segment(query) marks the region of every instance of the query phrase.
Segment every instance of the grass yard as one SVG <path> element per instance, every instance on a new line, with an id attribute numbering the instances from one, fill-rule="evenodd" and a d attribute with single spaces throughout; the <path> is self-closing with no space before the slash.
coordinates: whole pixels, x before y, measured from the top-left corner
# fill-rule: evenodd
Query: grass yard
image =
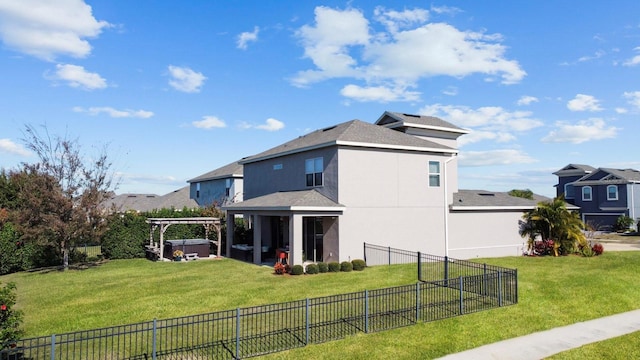
<path id="1" fill-rule="evenodd" d="M 0 277 L 0 282 L 15 281 L 18 287 L 18 304 L 25 312 L 24 327 L 29 336 L 43 335 L 136 322 L 158 318 L 166 318 L 320 296 L 415 283 L 415 266 L 373 267 L 362 272 L 336 273 L 301 276 L 274 276 L 270 267 L 260 267 L 231 260 L 199 261 L 184 263 L 157 263 L 138 259 L 113 261 L 81 271 L 24 273 Z M 518 257 L 485 259 L 486 263 L 519 269 L 519 301 L 518 305 L 378 333 L 358 335 L 345 339 L 269 355 L 267 359 L 313 358 L 344 359 L 346 353 L 350 359 L 391 358 L 398 359 L 433 358 L 525 334 L 635 309 L 640 308 L 640 288 L 637 277 L 640 272 L 640 252 L 607 252 L 601 256 L 589 258 L 570 256 L 557 258 L 547 257 Z M 608 358 L 625 358 L 630 352 L 615 344 L 610 346 Z M 640 334 L 627 338 L 636 348 L 640 347 Z"/>

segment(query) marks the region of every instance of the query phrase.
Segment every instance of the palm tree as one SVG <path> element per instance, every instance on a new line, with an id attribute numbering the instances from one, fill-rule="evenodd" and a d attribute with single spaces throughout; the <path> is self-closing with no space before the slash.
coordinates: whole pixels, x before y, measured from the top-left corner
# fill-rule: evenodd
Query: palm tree
<path id="1" fill-rule="evenodd" d="M 586 238 L 583 232 L 584 224 L 576 212 L 568 210 L 563 197 L 557 197 L 552 200 L 538 203 L 536 208 L 527 212 L 523 216 L 523 222 L 520 228 L 520 235 L 529 238 L 530 250 L 537 236 L 541 237 L 543 241 L 553 240 L 553 249 L 556 256 L 560 253 L 567 254 L 574 251 L 576 242 L 580 246 L 587 246 Z"/>

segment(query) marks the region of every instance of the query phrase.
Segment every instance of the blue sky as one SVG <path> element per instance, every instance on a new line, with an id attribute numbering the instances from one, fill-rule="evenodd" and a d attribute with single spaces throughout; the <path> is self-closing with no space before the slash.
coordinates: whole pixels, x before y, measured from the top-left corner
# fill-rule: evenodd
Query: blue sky
<path id="1" fill-rule="evenodd" d="M 117 193 L 166 193 L 187 185 L 187 180 L 241 158 L 252 155 L 316 129 L 354 119 L 373 122 L 386 110 L 437 116 L 472 132 L 460 138 L 459 188 L 503 191 L 528 188 L 541 195 L 554 196 L 556 179 L 551 173 L 572 162 L 591 166 L 640 169 L 640 16 L 640 1 L 449 1 L 440 3 L 420 1 L 324 1 L 158 1 L 0 0 L 0 167 L 9 169 L 37 159 L 25 149 L 22 141 L 25 124 L 46 125 L 49 133 L 77 139 L 88 156 L 106 147 L 119 181 Z"/>

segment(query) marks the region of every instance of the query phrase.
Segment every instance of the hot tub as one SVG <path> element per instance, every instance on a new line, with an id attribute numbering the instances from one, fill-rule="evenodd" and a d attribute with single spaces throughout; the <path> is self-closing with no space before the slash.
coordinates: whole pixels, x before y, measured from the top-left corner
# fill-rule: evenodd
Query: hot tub
<path id="1" fill-rule="evenodd" d="M 208 258 L 210 251 L 210 241 L 206 239 L 180 239 L 176 240 L 168 240 L 164 241 L 164 258 L 171 259 L 173 258 L 173 252 L 177 250 L 181 250 L 184 254 L 197 253 L 199 258 Z"/>

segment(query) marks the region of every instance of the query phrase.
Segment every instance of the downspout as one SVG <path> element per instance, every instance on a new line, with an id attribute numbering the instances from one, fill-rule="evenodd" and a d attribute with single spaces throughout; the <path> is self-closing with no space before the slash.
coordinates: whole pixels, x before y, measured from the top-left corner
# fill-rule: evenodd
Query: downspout
<path id="1" fill-rule="evenodd" d="M 447 171 L 447 164 L 456 158 L 455 152 L 448 160 L 444 161 L 443 165 L 444 195 L 443 203 L 444 215 L 444 229 L 445 245 L 444 243 L 445 249 L 445 256 L 448 257 L 449 255 L 449 224 L 448 193 L 448 189 L 447 182 L 448 184 Z"/>

